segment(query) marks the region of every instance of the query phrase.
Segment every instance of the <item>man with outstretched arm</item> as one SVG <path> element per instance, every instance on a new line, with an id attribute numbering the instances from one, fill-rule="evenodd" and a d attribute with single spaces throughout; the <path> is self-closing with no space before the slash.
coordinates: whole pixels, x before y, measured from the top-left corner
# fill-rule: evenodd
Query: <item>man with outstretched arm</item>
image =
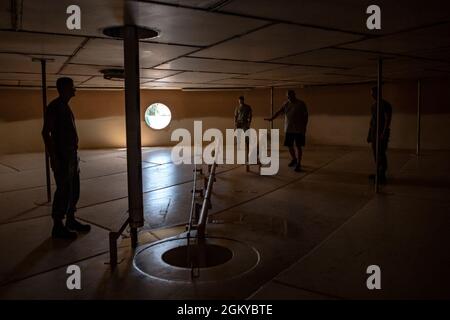
<path id="1" fill-rule="evenodd" d="M 291 157 L 291 161 L 288 166 L 291 167 L 295 167 L 295 172 L 300 172 L 302 169 L 301 165 L 302 157 L 302 148 L 305 144 L 308 119 L 308 111 L 305 102 L 297 98 L 295 92 L 292 90 L 288 90 L 287 95 L 287 100 L 279 110 L 270 118 L 264 118 L 268 121 L 272 121 L 283 113 L 285 116 L 285 138 L 284 145 L 288 147 Z M 297 154 L 294 146 L 294 144 L 297 150 Z"/>

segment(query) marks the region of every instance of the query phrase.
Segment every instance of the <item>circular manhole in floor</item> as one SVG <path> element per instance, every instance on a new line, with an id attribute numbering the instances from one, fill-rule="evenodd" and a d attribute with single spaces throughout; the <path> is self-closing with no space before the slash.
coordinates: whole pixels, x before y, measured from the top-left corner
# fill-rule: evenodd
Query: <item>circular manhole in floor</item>
<path id="1" fill-rule="evenodd" d="M 165 252 L 162 256 L 162 260 L 170 265 L 182 268 L 205 268 L 214 267 L 225 263 L 231 259 L 233 255 L 231 250 L 223 246 L 212 244 L 195 244 L 189 246 L 185 245 L 173 248 Z"/>
<path id="2" fill-rule="evenodd" d="M 203 243 L 196 243 L 191 237 L 189 248 L 187 245 L 187 238 L 183 236 L 163 240 L 144 246 L 138 249 L 134 258 L 134 267 L 140 272 L 148 277 L 160 280 L 187 282 L 206 282 L 224 280 L 239 277 L 247 273 L 256 267 L 260 260 L 260 256 L 257 250 L 253 247 L 243 242 L 228 238 L 207 236 Z"/>

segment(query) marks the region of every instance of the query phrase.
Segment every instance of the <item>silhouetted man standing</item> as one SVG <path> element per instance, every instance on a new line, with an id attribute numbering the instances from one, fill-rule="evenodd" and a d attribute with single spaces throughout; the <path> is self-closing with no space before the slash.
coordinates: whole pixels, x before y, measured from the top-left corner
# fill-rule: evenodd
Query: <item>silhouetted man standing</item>
<path id="1" fill-rule="evenodd" d="M 392 116 L 392 106 L 385 100 L 380 101 L 380 109 L 379 113 L 380 117 L 379 122 L 379 131 L 378 135 L 379 139 L 378 167 L 377 169 L 379 177 L 379 182 L 383 184 L 386 183 L 386 173 L 388 165 L 387 156 L 387 151 L 390 134 L 390 127 Z M 372 144 L 373 155 L 376 163 L 376 145 L 377 111 L 377 102 L 378 88 L 373 86 L 371 94 L 375 102 L 372 106 L 371 111 L 372 114 L 370 124 L 367 140 L 367 142 Z M 375 174 L 368 176 L 372 179 L 375 179 Z"/>
<path id="2" fill-rule="evenodd" d="M 249 105 L 245 104 L 243 96 L 239 96 L 239 104 L 237 108 L 236 106 L 234 119 L 235 121 L 235 128 L 238 129 L 242 129 L 245 133 L 250 127 L 252 119 L 252 109 Z M 247 150 L 249 150 L 249 141 L 248 137 L 245 137 L 246 158 L 247 156 Z M 238 145 L 240 145 L 240 141 L 238 141 Z"/>
<path id="3" fill-rule="evenodd" d="M 252 118 L 252 111 L 251 107 L 244 102 L 244 97 L 240 95 L 239 100 L 239 105 L 235 110 L 235 126 L 238 130 L 240 128 L 245 131 L 249 129 L 250 127 L 251 122 Z"/>
<path id="4" fill-rule="evenodd" d="M 52 234 L 53 238 L 71 239 L 75 239 L 78 234 L 72 231 L 84 232 L 90 232 L 90 226 L 79 222 L 75 219 L 76 205 L 78 201 L 80 192 L 79 163 L 77 152 L 78 148 L 78 137 L 73 114 L 68 104 L 70 100 L 75 94 L 75 90 L 72 78 L 63 77 L 58 79 L 56 84 L 59 96 L 47 106 L 44 117 L 44 126 L 42 132 L 43 138 L 50 157 L 51 166 L 54 174 L 56 185 L 52 209 L 52 216 L 54 223 Z M 63 218 L 67 218 L 64 226 L 63 222 Z"/>
<path id="5" fill-rule="evenodd" d="M 308 119 L 308 113 L 306 105 L 302 100 L 297 99 L 294 90 L 288 90 L 287 95 L 288 101 L 284 103 L 282 107 L 270 118 L 266 118 L 267 121 L 272 121 L 280 115 L 284 113 L 285 117 L 285 138 L 284 145 L 288 147 L 292 159 L 288 166 L 291 167 L 295 167 L 296 172 L 301 172 L 302 148 L 305 144 Z M 294 147 L 294 143 L 297 149 L 297 156 Z"/>

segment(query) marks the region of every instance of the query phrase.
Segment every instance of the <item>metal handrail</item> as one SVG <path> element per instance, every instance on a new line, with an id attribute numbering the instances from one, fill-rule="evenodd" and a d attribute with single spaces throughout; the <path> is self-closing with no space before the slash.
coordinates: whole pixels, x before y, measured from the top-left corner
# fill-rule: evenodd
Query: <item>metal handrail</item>
<path id="1" fill-rule="evenodd" d="M 217 165 L 215 161 L 211 166 L 208 182 L 200 214 L 199 222 L 197 226 L 197 237 L 199 238 L 203 238 L 205 237 L 205 233 L 206 225 L 207 221 L 208 211 L 211 205 L 211 204 L 210 200 L 214 182 L 215 178 L 215 173 Z"/>
<path id="2" fill-rule="evenodd" d="M 189 239 L 192 226 L 192 220 L 194 216 L 195 208 L 196 189 L 197 181 L 197 164 L 195 164 L 194 169 L 194 176 L 193 181 L 192 196 L 190 212 L 188 228 L 187 233 L 188 239 Z"/>

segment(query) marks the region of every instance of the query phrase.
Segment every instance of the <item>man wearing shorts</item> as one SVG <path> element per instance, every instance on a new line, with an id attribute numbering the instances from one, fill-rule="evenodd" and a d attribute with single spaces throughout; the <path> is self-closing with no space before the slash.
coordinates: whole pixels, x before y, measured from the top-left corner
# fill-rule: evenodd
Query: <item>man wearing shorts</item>
<path id="1" fill-rule="evenodd" d="M 288 166 L 291 167 L 295 167 L 296 172 L 301 172 L 302 148 L 305 144 L 305 138 L 308 119 L 308 113 L 306 105 L 302 100 L 297 99 L 294 90 L 288 90 L 287 95 L 287 100 L 279 110 L 270 118 L 266 118 L 267 121 L 272 121 L 280 115 L 284 113 L 285 117 L 285 138 L 284 145 L 288 147 L 292 159 Z M 296 146 L 297 154 L 295 150 L 294 145 Z"/>

